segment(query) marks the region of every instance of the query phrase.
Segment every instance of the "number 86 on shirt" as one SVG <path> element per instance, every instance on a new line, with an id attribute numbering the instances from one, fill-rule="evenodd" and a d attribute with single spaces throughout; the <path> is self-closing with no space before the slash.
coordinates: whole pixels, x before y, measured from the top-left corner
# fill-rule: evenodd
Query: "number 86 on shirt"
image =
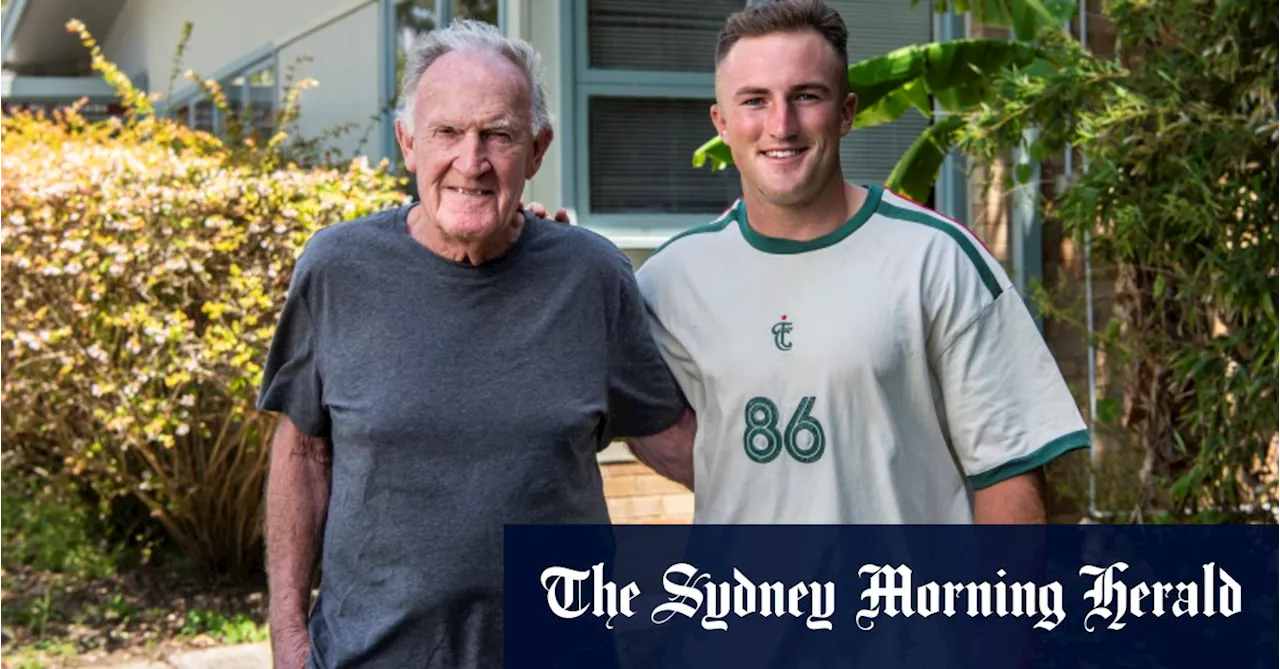
<path id="1" fill-rule="evenodd" d="M 764 464 L 771 462 L 785 450 L 789 456 L 802 463 L 812 463 L 821 458 L 825 450 L 826 436 L 821 422 L 811 414 L 816 401 L 814 396 L 804 396 L 791 416 L 784 421 L 774 401 L 767 397 L 755 397 L 746 404 L 744 412 L 745 426 L 743 433 L 743 446 L 748 457 L 757 463 Z"/>

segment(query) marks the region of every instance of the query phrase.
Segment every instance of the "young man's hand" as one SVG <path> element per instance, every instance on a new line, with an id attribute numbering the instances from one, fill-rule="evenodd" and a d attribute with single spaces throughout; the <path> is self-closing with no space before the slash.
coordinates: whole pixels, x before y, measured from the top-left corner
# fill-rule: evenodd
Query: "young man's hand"
<path id="1" fill-rule="evenodd" d="M 549 218 L 548 211 L 545 206 L 537 202 L 531 202 L 527 208 L 529 212 L 538 217 L 543 218 Z M 567 210 L 563 208 L 559 208 L 556 212 L 553 220 L 562 223 L 572 225 Z"/>

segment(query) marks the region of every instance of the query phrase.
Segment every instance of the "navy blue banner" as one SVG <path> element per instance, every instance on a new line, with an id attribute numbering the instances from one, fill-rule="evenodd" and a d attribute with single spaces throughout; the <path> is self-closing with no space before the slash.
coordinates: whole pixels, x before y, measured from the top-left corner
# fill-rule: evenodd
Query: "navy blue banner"
<path id="1" fill-rule="evenodd" d="M 1280 656 L 1278 526 L 1049 526 L 1035 527 L 951 526 L 508 526 L 505 536 L 504 665 L 510 669 L 544 668 L 947 667 L 1015 668 L 1028 667 L 1276 667 Z"/>

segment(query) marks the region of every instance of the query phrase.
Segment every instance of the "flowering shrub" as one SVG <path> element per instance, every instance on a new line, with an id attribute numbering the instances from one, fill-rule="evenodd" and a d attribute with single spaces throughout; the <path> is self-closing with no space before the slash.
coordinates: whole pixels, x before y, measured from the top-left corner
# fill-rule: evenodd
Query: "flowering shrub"
<path id="1" fill-rule="evenodd" d="M 219 139 L 146 112 L 90 124 L 70 108 L 47 118 L 21 114 L 4 117 L 0 142 L 3 306 L 3 443 L 24 462 L 53 466 L 73 475 L 103 497 L 136 495 L 184 552 L 217 567 L 234 568 L 253 563 L 260 550 L 262 495 L 272 419 L 253 408 L 265 353 L 302 243 L 318 228 L 403 202 L 393 177 L 359 159 L 339 168 L 303 170 L 280 158 L 275 146 L 227 145 Z M 136 112 L 149 104 L 137 91 L 121 90 Z M 110 82 L 112 69 L 94 50 L 97 62 Z"/>

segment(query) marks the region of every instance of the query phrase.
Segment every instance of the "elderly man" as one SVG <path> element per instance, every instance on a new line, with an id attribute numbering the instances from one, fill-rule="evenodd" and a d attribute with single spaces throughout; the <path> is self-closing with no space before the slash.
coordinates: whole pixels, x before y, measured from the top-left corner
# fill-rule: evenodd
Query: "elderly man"
<path id="1" fill-rule="evenodd" d="M 692 418 L 646 327 L 644 306 L 627 257 L 600 235 L 526 215 L 519 206 L 524 182 L 535 174 L 552 137 L 535 51 L 483 24 L 460 21 L 416 44 L 406 68 L 397 136 L 422 202 L 323 229 L 312 238 L 299 259 L 266 365 L 259 407 L 282 414 L 273 445 L 268 486 L 267 554 L 273 647 L 278 667 L 500 666 L 502 659 L 502 530 L 505 523 L 609 523 L 595 454 L 616 436 L 650 436 L 654 445 L 688 439 Z M 309 585 L 318 558 L 324 576 L 313 608 Z"/>

